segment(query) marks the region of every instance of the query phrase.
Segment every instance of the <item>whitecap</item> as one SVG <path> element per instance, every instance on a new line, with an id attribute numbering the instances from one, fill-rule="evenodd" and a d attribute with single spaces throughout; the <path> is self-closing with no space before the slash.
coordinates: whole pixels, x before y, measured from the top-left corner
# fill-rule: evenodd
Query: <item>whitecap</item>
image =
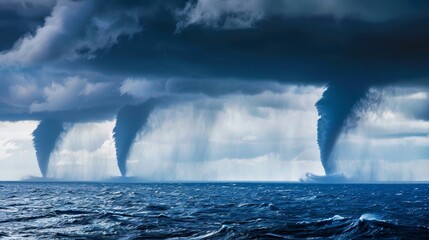
<path id="1" fill-rule="evenodd" d="M 359 221 L 366 221 L 364 220 L 371 221 L 381 221 L 381 217 L 379 215 L 371 213 L 364 213 L 366 214 L 362 214 L 359 218 Z"/>
<path id="2" fill-rule="evenodd" d="M 198 236 L 191 239 L 205 239 L 217 236 L 217 235 L 222 233 L 226 231 L 227 231 L 228 227 L 226 225 L 222 225 L 220 229 L 213 231 L 207 233 L 207 234 L 200 236 Z"/>

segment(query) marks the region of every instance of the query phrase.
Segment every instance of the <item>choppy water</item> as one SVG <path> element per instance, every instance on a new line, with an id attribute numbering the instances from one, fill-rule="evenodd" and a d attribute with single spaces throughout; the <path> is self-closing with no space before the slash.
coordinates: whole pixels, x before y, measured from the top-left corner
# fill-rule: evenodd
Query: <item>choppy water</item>
<path id="1" fill-rule="evenodd" d="M 140 239 L 163 238 L 186 239 L 291 239 L 299 238 L 332 239 L 386 238 L 391 239 L 429 239 L 429 185 L 421 184 L 364 185 L 358 184 L 341 185 L 317 184 L 219 183 L 209 183 L 189 184 L 181 183 L 163 184 L 147 183 L 143 184 L 97 183 L 0 183 L 0 238 L 73 239 L 99 238 L 114 239 Z"/>

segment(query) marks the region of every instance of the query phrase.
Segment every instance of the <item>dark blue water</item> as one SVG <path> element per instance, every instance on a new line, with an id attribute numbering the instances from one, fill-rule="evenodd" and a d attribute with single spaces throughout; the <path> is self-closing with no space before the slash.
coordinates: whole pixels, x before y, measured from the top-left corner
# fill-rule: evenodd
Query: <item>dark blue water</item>
<path id="1" fill-rule="evenodd" d="M 359 239 L 363 238 L 388 239 L 429 239 L 429 185 L 421 184 L 380 184 L 366 185 L 362 184 L 334 185 L 322 184 L 216 183 L 182 184 L 178 183 L 169 184 L 86 183 L 0 183 L 0 237 L 14 239 L 26 238 L 47 239 L 140 239 L 163 238 L 184 239 L 296 239 L 302 238 L 325 239 Z"/>

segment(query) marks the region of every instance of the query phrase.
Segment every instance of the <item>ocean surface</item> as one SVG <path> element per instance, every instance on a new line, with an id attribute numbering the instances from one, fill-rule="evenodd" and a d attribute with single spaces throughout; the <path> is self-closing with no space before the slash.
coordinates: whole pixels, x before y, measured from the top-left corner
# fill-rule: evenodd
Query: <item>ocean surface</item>
<path id="1" fill-rule="evenodd" d="M 85 183 L 2 182 L 0 186 L 0 239 L 11 239 L 31 238 L 38 239 L 216 239 L 360 239 L 364 238 L 385 239 L 429 239 L 429 184 L 301 184 L 279 183 Z"/>

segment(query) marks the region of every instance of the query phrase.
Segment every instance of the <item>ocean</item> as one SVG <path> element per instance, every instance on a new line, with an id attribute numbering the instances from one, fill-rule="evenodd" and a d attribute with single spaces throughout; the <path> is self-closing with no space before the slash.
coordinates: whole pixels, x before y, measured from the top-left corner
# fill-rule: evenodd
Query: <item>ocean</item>
<path id="1" fill-rule="evenodd" d="M 294 183 L 99 183 L 45 182 L 1 182 L 0 187 L 0 238 L 5 239 L 132 239 L 361 239 L 365 238 L 382 239 L 429 239 L 429 184 L 316 184 Z"/>

